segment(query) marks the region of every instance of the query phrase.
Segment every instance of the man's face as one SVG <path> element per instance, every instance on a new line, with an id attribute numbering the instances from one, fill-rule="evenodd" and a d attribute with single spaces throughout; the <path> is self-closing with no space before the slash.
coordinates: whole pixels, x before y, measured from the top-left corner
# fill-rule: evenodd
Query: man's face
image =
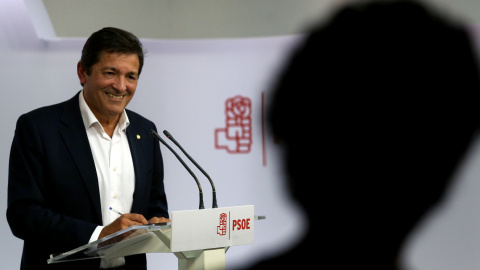
<path id="1" fill-rule="evenodd" d="M 106 121 L 116 121 L 132 98 L 135 92 L 138 80 L 139 60 L 137 54 L 128 54 L 110 53 L 102 52 L 99 61 L 91 67 L 91 74 L 87 75 L 85 68 L 79 63 L 77 66 L 77 71 L 80 81 L 84 86 L 84 96 L 86 102 L 96 117 L 102 124 Z"/>

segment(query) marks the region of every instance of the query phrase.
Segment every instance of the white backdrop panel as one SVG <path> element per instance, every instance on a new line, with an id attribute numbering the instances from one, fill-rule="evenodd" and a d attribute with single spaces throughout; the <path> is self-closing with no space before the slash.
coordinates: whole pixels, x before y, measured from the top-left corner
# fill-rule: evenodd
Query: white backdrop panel
<path id="1" fill-rule="evenodd" d="M 285 195 L 282 184 L 282 170 L 277 160 L 278 154 L 270 138 L 265 140 L 265 153 L 262 137 L 262 93 L 268 99 L 268 88 L 278 69 L 290 50 L 302 37 L 297 36 L 223 40 L 202 40 L 164 41 L 142 40 L 147 51 L 144 68 L 134 99 L 128 107 L 154 121 L 160 132 L 167 129 L 202 166 L 210 175 L 215 182 L 219 207 L 254 204 L 256 213 L 269 217 L 256 225 L 254 245 L 236 247 L 229 250 L 226 263 L 229 268 L 250 264 L 261 255 L 279 251 L 296 239 L 297 227 L 301 226 L 301 215 Z M 8 168 L 8 157 L 16 120 L 21 114 L 41 106 L 53 104 L 70 98 L 81 88 L 76 75 L 76 66 L 85 39 L 46 42 L 38 40 L 22 2 L 7 0 L 0 10 L 0 53 L 1 89 L 0 110 L 2 118 L 0 128 L 4 136 L 0 143 L 0 158 L 1 188 L 4 200 L 0 201 L 0 210 L 5 214 Z M 252 103 L 252 142 L 250 152 L 241 154 L 231 154 L 215 148 L 214 129 L 225 127 L 225 100 L 237 95 L 248 97 Z M 165 183 L 170 211 L 194 209 L 198 208 L 198 193 L 194 180 L 170 152 L 161 145 L 164 157 L 165 171 Z M 12 235 L 6 220 L 1 219 L 0 230 L 4 236 L 0 248 L 0 260 L 3 264 L 1 269 L 18 269 L 23 242 Z M 173 254 L 150 254 L 148 260 L 153 270 L 161 264 L 167 269 L 177 269 L 177 260 Z M 194 166 L 189 165 L 202 183 L 206 207 L 211 208 L 211 191 L 208 181 Z M 264 153 L 267 159 L 263 163 Z"/>

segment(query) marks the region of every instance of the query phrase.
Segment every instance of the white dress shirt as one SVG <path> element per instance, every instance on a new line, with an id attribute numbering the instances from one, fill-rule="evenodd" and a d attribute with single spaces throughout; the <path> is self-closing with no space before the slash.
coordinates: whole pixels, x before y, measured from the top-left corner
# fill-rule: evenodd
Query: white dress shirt
<path id="1" fill-rule="evenodd" d="M 111 138 L 107 134 L 85 101 L 82 90 L 79 96 L 79 101 L 81 113 L 95 164 L 98 180 L 101 204 L 101 209 L 103 226 L 98 226 L 92 235 L 90 242 L 97 240 L 102 229 L 120 216 L 116 213 L 108 208 L 110 207 L 122 213 L 130 213 L 133 201 L 133 194 L 135 186 L 135 179 L 133 163 L 126 134 L 126 130 L 129 124 L 129 120 L 125 111 L 125 109 L 121 115 L 118 123 Z M 110 260 L 101 259 L 101 268 L 107 268 L 120 266 L 125 264 L 125 259 L 122 257 Z"/>

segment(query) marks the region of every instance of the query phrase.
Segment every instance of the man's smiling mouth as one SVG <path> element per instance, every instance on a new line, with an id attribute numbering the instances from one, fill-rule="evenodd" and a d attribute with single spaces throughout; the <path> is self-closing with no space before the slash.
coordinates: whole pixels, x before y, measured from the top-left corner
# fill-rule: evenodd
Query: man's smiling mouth
<path id="1" fill-rule="evenodd" d="M 119 96 L 108 93 L 106 93 L 109 97 L 117 99 L 123 99 L 124 96 L 123 95 Z"/>

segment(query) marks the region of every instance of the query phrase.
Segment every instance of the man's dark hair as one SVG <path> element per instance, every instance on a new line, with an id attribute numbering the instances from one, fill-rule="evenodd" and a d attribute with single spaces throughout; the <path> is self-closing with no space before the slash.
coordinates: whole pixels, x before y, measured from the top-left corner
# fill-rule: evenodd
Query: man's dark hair
<path id="1" fill-rule="evenodd" d="M 110 27 L 106 27 L 92 34 L 86 42 L 82 50 L 81 63 L 89 76 L 91 73 L 91 67 L 100 60 L 100 54 L 104 51 L 108 53 L 135 54 L 138 56 L 139 62 L 138 76 L 141 73 L 144 60 L 144 53 L 142 45 L 138 38 L 130 32 L 118 28 Z"/>

